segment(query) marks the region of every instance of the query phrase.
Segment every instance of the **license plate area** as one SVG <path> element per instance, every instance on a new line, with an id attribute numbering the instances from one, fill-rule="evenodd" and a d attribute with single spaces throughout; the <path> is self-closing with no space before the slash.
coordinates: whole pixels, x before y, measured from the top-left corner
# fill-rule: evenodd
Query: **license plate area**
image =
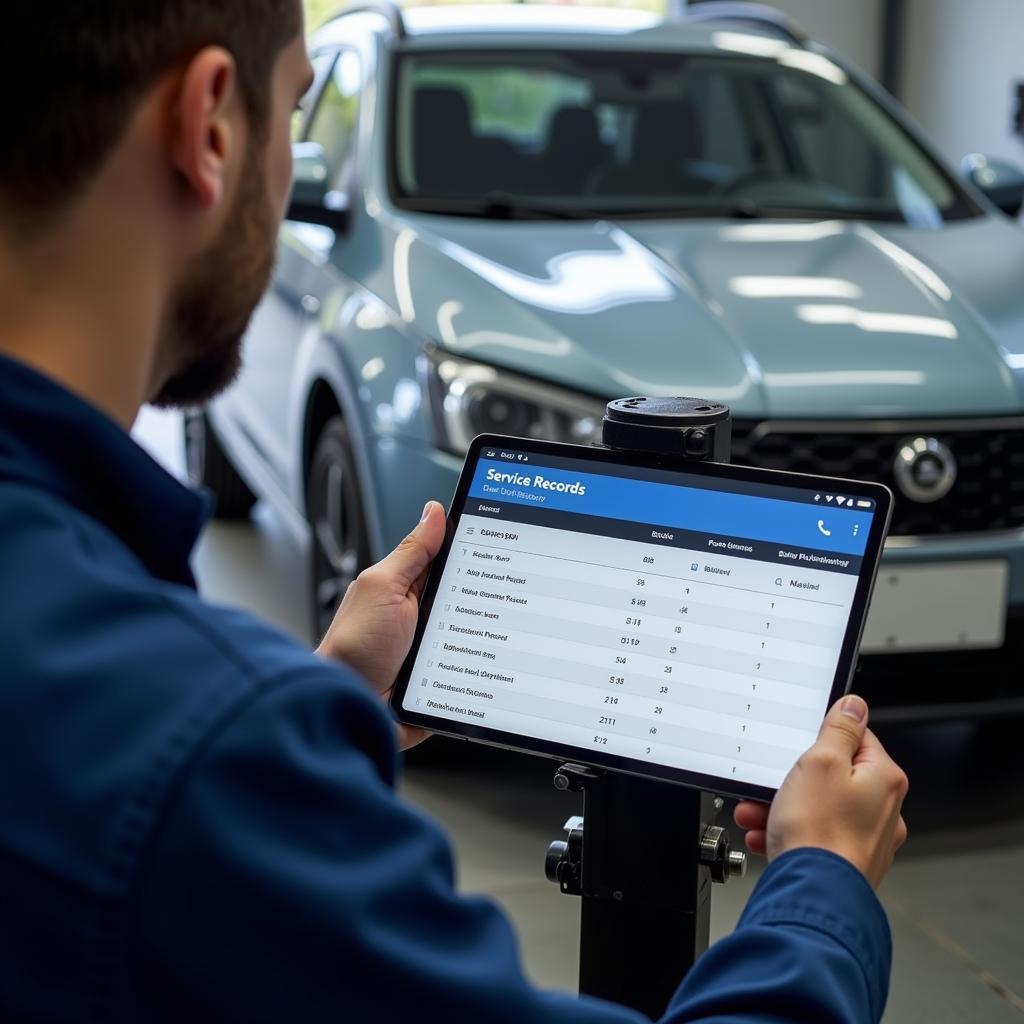
<path id="1" fill-rule="evenodd" d="M 991 649 L 1001 647 L 1005 640 L 1010 565 L 1002 560 L 958 562 L 880 568 L 861 647 L 863 654 Z"/>

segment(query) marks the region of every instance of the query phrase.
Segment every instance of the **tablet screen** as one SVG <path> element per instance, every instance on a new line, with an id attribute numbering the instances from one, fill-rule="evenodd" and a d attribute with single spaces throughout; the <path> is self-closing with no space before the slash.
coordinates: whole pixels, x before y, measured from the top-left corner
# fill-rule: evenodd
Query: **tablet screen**
<path id="1" fill-rule="evenodd" d="M 815 479 L 776 474 L 800 486 L 732 478 L 571 458 L 526 447 L 484 447 L 469 472 L 468 486 L 401 701 L 404 712 L 535 740 L 567 750 L 626 759 L 773 790 L 814 740 L 831 697 L 846 685 L 836 676 L 862 572 L 875 572 L 864 559 L 881 489 L 868 485 L 839 494 L 814 487 Z"/>

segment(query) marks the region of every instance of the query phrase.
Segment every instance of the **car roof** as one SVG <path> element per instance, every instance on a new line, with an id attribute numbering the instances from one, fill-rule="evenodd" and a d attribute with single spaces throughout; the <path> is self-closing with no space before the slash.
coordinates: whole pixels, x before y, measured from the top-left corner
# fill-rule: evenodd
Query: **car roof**
<path id="1" fill-rule="evenodd" d="M 728 18 L 696 21 L 667 19 L 660 15 L 639 10 L 514 3 L 488 6 L 465 5 L 433 6 L 406 9 L 402 14 L 405 34 L 402 45 L 418 49 L 471 49 L 477 46 L 536 46 L 548 43 L 560 46 L 650 50 L 713 51 L 732 50 L 759 55 L 759 51 L 787 46 L 791 43 L 782 29 L 748 20 Z M 342 33 L 345 11 L 317 32 L 316 41 L 330 43 L 333 35 Z M 723 46 L 723 32 L 739 44 Z M 743 46 L 742 39 L 749 39 L 750 46 Z"/>

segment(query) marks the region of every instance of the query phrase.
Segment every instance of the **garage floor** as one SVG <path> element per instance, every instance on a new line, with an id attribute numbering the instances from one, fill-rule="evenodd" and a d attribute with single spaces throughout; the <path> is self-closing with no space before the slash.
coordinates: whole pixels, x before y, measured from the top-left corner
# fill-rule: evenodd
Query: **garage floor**
<path id="1" fill-rule="evenodd" d="M 1023 720 L 975 726 L 961 723 L 884 729 L 882 739 L 908 772 L 912 786 L 905 811 L 912 836 L 881 890 L 895 937 L 895 969 L 886 1021 L 895 1024 L 995 1024 L 1024 1020 L 1024 762 L 1018 737 Z M 574 989 L 579 905 L 543 880 L 542 863 L 547 844 L 559 836 L 562 821 L 577 809 L 573 798 L 552 790 L 548 762 L 461 745 L 455 758 L 431 756 L 428 748 L 407 773 L 405 793 L 445 823 L 456 846 L 463 889 L 490 894 L 507 908 L 522 938 L 523 955 L 529 973 L 542 985 Z M 270 511 L 258 506 L 251 524 L 210 526 L 201 544 L 195 565 L 203 593 L 211 600 L 248 607 L 307 642 L 303 558 Z M 176 473 L 182 471 L 181 426 L 175 415 L 144 412 L 136 436 Z M 748 879 L 716 888 L 713 906 L 713 938 L 729 932 L 760 868 L 756 863 Z"/>

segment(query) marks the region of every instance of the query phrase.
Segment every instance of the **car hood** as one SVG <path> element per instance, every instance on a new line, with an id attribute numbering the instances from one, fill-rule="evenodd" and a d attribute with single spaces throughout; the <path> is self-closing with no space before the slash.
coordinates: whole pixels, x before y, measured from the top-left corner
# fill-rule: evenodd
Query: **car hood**
<path id="1" fill-rule="evenodd" d="M 395 238 L 394 298 L 403 315 L 447 350 L 604 397 L 631 394 L 691 394 L 729 403 L 737 416 L 813 417 L 950 416 L 1017 412 L 1024 396 L 1020 367 L 1024 362 L 1024 233 L 999 217 L 983 217 L 930 230 L 842 221 L 620 222 L 502 222 L 423 217 L 408 223 Z"/>

